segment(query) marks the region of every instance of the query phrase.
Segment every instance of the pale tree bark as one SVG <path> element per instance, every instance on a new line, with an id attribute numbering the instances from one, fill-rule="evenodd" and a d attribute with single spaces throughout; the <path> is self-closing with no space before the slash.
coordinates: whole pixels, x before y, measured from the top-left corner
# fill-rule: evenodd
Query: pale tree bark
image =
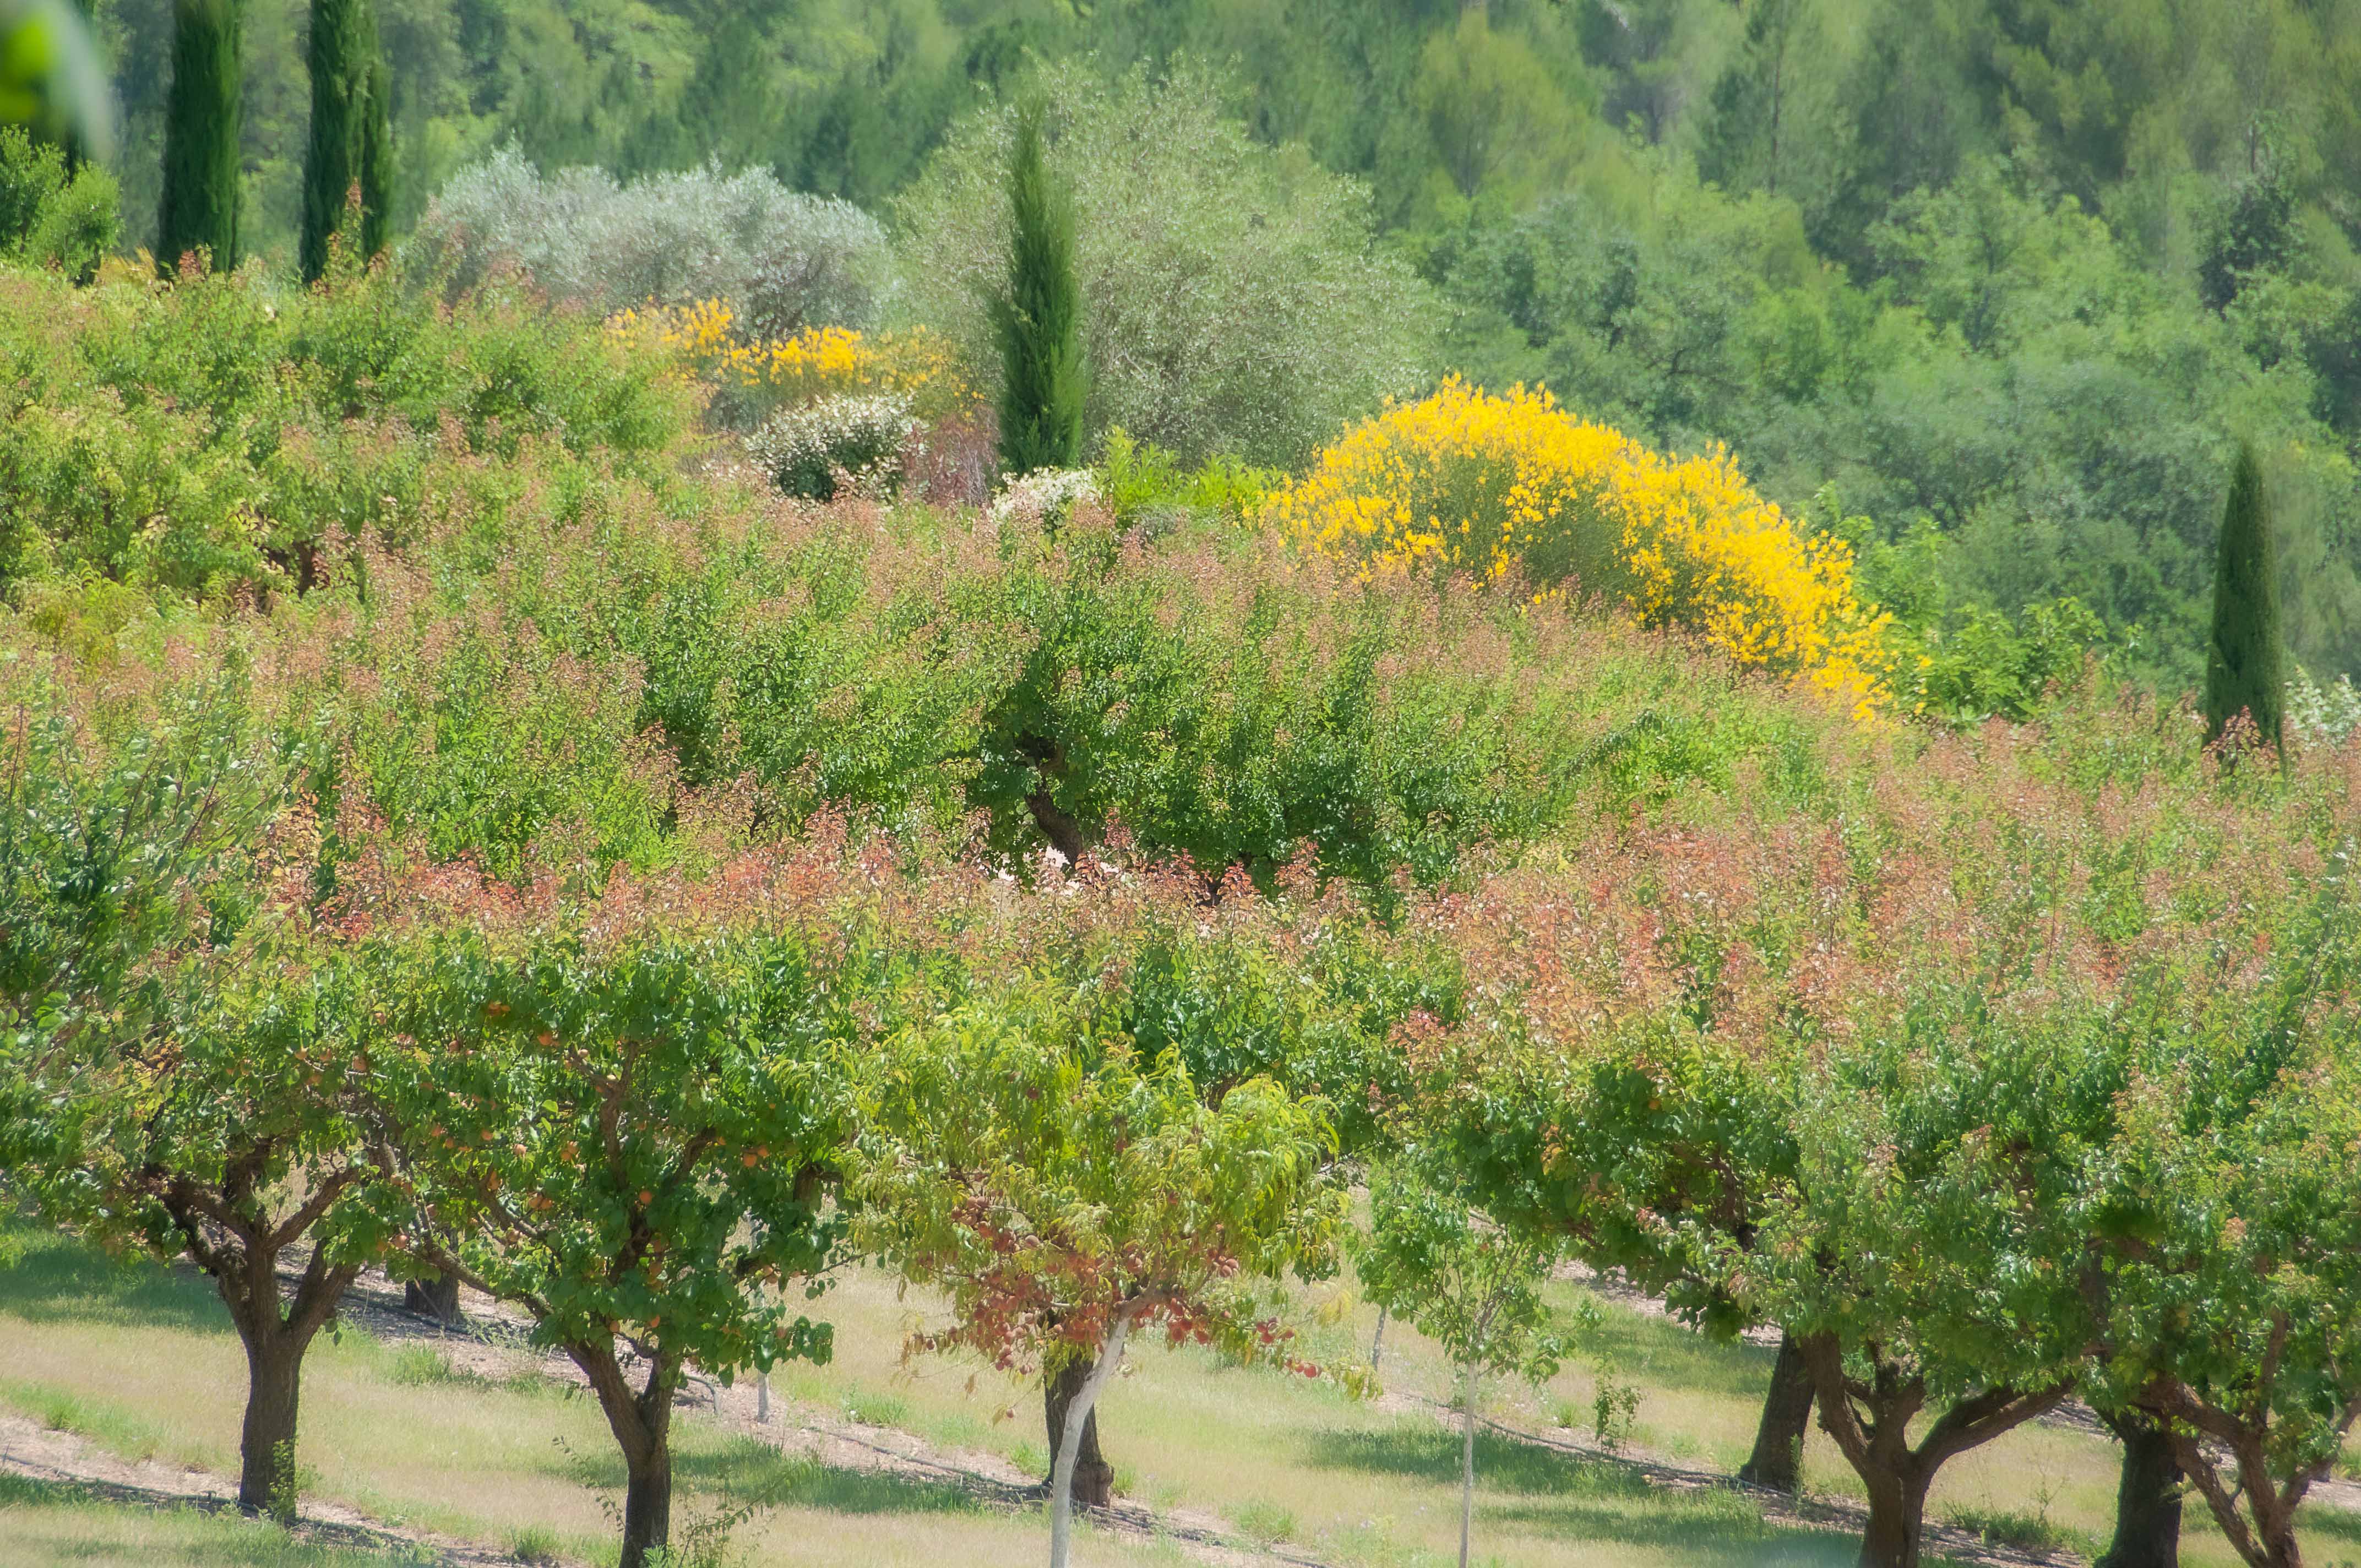
<path id="1" fill-rule="evenodd" d="M 1076 1506 L 1083 1508 L 1104 1507 L 1112 1503 L 1114 1470 L 1102 1453 L 1096 1413 L 1094 1409 L 1085 1418 L 1081 1418 L 1081 1446 L 1068 1489 Z M 1061 1448 L 1069 1421 L 1074 1420 L 1073 1408 L 1092 1369 L 1090 1362 L 1071 1361 L 1044 1376 L 1045 1416 L 1049 1449 L 1053 1455 Z"/>
<path id="2" fill-rule="evenodd" d="M 1080 1391 L 1067 1409 L 1065 1428 L 1055 1458 L 1051 1479 L 1051 1538 L 1050 1568 L 1070 1568 L 1073 1508 L 1071 1489 L 1084 1428 L 1093 1412 L 1101 1392 L 1121 1361 L 1128 1331 L 1140 1305 L 1134 1301 L 1118 1309 L 1094 1364 L 1091 1366 Z"/>
<path id="3" fill-rule="evenodd" d="M 1475 1443 L 1479 1381 L 1474 1369 L 1466 1373 L 1464 1393 L 1462 1475 L 1463 1487 L 1459 1552 L 1459 1568 L 1468 1568 L 1472 1538 L 1473 1491 L 1475 1469 Z"/>

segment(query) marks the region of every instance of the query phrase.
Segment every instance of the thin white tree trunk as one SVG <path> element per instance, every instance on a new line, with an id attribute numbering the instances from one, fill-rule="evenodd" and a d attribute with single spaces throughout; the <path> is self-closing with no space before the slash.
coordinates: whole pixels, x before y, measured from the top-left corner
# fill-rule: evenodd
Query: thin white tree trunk
<path id="1" fill-rule="evenodd" d="M 1371 1372 L 1376 1373 L 1379 1368 L 1383 1337 L 1387 1324 L 1389 1313 L 1387 1306 L 1381 1305 L 1376 1324 L 1369 1358 Z"/>
<path id="2" fill-rule="evenodd" d="M 1136 1309 L 1127 1307 L 1117 1313 L 1100 1352 L 1098 1361 L 1067 1411 L 1060 1444 L 1053 1464 L 1050 1568 L 1069 1568 L 1072 1529 L 1071 1486 L 1084 1429 L 1089 1420 L 1100 1393 L 1122 1358 L 1125 1340 Z"/>
<path id="3" fill-rule="evenodd" d="M 756 1418 L 758 1424 L 768 1424 L 770 1418 L 770 1388 L 767 1369 L 757 1374 L 757 1408 Z M 759 1305 L 767 1306 L 770 1300 L 769 1288 L 759 1284 L 756 1288 L 756 1299 Z"/>
<path id="4" fill-rule="evenodd" d="M 1468 1568 L 1472 1530 L 1472 1509 L 1474 1474 L 1474 1457 L 1478 1386 L 1476 1374 L 1471 1370 L 1466 1376 L 1464 1394 L 1463 1459 L 1463 1498 L 1459 1555 L 1459 1568 Z"/>

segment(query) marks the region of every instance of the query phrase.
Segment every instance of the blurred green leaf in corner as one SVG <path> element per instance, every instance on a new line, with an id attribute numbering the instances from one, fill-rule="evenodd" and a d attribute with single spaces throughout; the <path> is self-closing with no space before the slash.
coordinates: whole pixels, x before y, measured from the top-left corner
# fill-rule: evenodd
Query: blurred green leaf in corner
<path id="1" fill-rule="evenodd" d="M 103 160 L 112 155 L 115 137 L 114 105 L 105 73 L 87 20 L 66 0 L 0 0 L 0 124 L 27 124 L 38 133 L 66 142 L 82 155 Z"/>

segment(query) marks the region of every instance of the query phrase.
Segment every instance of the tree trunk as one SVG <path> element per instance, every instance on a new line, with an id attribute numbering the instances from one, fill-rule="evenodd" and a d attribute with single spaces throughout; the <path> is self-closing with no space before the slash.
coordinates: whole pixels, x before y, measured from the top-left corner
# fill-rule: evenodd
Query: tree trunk
<path id="1" fill-rule="evenodd" d="M 646 1449 L 627 1460 L 627 1480 L 623 1520 L 623 1547 L 619 1568 L 643 1568 L 651 1552 L 668 1546 L 673 1480 L 667 1434 L 656 1436 Z"/>
<path id="2" fill-rule="evenodd" d="M 1862 1568 L 1918 1568 L 1923 1542 L 1927 1477 L 1888 1474 L 1867 1477 L 1870 1508 L 1860 1560 Z"/>
<path id="3" fill-rule="evenodd" d="M 2124 1453 L 2114 1540 L 2095 1568 L 2178 1568 L 2182 1509 L 2182 1473 L 2173 1455 L 2169 1438 L 2152 1419 L 2135 1411 L 2103 1413 L 2103 1419 L 2123 1443 Z"/>
<path id="4" fill-rule="evenodd" d="M 1459 1556 L 1459 1568 L 1468 1568 L 1472 1534 L 1473 1491 L 1475 1468 L 1474 1458 L 1477 1414 L 1477 1380 L 1471 1372 L 1466 1381 L 1463 1418 L 1462 1501 Z"/>
<path id="5" fill-rule="evenodd" d="M 1051 1540 L 1050 1568 L 1069 1568 L 1075 1473 L 1084 1432 L 1088 1430 L 1100 1393 L 1120 1361 L 1135 1308 L 1127 1307 L 1118 1311 L 1095 1363 L 1088 1366 L 1084 1379 L 1066 1409 L 1061 1439 L 1056 1453 L 1051 1478 Z"/>
<path id="6" fill-rule="evenodd" d="M 1078 1455 L 1071 1477 L 1070 1494 L 1073 1505 L 1083 1508 L 1104 1508 L 1112 1504 L 1114 1471 L 1101 1452 L 1094 1408 L 1082 1419 Z M 1070 1363 L 1045 1379 L 1045 1404 L 1049 1445 L 1054 1460 L 1062 1449 L 1071 1411 L 1093 1370 L 1090 1362 L 1077 1360 Z"/>
<path id="7" fill-rule="evenodd" d="M 1792 1496 L 1801 1489 L 1800 1460 L 1814 1401 L 1812 1376 L 1801 1350 L 1791 1335 L 1783 1332 L 1752 1455 L 1738 1473 L 1739 1480 Z"/>
<path id="8" fill-rule="evenodd" d="M 414 1314 L 432 1317 L 447 1327 L 457 1327 L 464 1321 L 459 1304 L 459 1283 L 456 1277 L 439 1275 L 405 1282 L 403 1310 Z"/>
<path id="9" fill-rule="evenodd" d="M 2269 1430 L 2197 1398 L 2185 1386 L 2161 1379 L 2152 1392 L 2163 1395 L 2158 1412 L 2181 1419 L 2162 1427 L 2172 1447 L 2172 1456 L 2184 1478 L 2202 1496 L 2213 1518 L 2241 1560 L 2256 1568 L 2301 1568 L 2303 1558 L 2295 1519 L 2312 1483 L 2301 1474 L 2282 1487 L 2272 1475 Z M 2200 1430 L 2229 1451 L 2228 1474 L 2219 1467 Z"/>
<path id="10" fill-rule="evenodd" d="M 1372 1373 L 1377 1373 L 1379 1368 L 1383 1338 L 1389 1316 L 1388 1309 L 1381 1305 L 1373 1334 L 1369 1361 Z"/>
<path id="11" fill-rule="evenodd" d="M 302 1344 L 287 1335 L 266 1329 L 244 1334 L 249 1371 L 249 1392 L 243 1422 L 238 1505 L 242 1512 L 293 1522 L 296 1508 L 295 1448 Z"/>
<path id="12" fill-rule="evenodd" d="M 626 1461 L 626 1491 L 620 1568 L 647 1568 L 651 1554 L 668 1547 L 673 1481 L 668 1435 L 674 1396 L 680 1381 L 682 1364 L 678 1354 L 660 1352 L 651 1365 L 643 1388 L 632 1390 L 610 1343 L 567 1344 L 566 1353 L 586 1374 Z"/>

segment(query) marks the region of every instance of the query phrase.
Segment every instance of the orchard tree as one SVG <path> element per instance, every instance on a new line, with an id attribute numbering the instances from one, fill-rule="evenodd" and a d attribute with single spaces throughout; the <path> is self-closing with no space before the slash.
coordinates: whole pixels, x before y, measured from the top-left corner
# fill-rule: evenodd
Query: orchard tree
<path id="1" fill-rule="evenodd" d="M 1871 1506 L 1861 1561 L 1870 1568 L 1913 1568 L 1921 1559 L 1927 1496 L 1943 1464 L 2057 1406 L 2072 1391 L 2093 1335 L 2082 1243 L 2082 1150 L 2105 1135 L 2120 1080 L 2118 1057 L 2087 1031 L 2053 1026 L 2058 1015 L 2037 1003 L 2015 1010 L 1992 1005 L 1985 978 L 1905 973 L 1893 978 L 1897 1003 L 1856 1015 L 1850 1027 L 1790 1054 L 1763 1076 L 1764 1095 L 1787 1121 L 1797 1157 L 1794 1176 L 1765 1193 L 1750 1238 L 1702 1226 L 1696 1244 L 1714 1254 L 1724 1290 L 1795 1337 L 1812 1376 L 1822 1425 L 1863 1482 Z"/>
<path id="2" fill-rule="evenodd" d="M 912 1281 L 939 1288 L 951 1299 L 951 1325 L 919 1339 L 925 1347 L 973 1349 L 1004 1369 L 1082 1365 L 1082 1389 L 1068 1411 L 1050 1476 L 1051 1568 L 1066 1568 L 1071 1548 L 1073 1476 L 1086 1425 L 1133 1332 L 1161 1326 L 1170 1343 L 1209 1343 L 1242 1359 L 1279 1359 L 1309 1375 L 1317 1370 L 1288 1357 L 1289 1334 L 1263 1314 L 1253 1284 L 1331 1269 L 1346 1201 L 1330 1166 L 1334 1146 L 1325 1105 L 1255 1077 L 1207 1105 L 1173 1053 L 1142 1064 L 1122 1038 L 1096 1038 L 1052 998 L 1010 996 L 905 1032 L 872 1058 L 862 1098 L 865 1127 L 848 1189 L 859 1205 L 861 1236 Z"/>
<path id="3" fill-rule="evenodd" d="M 1799 1153 L 1765 1081 L 1763 1058 L 1748 1047 L 1657 1018 L 1643 1018 L 1579 1050 L 1499 1051 L 1455 1086 L 1452 1113 L 1435 1123 L 1436 1135 L 1488 1211 L 1515 1228 L 1546 1230 L 1561 1237 L 1563 1249 L 1601 1271 L 1616 1271 L 1664 1299 L 1674 1313 L 1716 1337 L 1730 1338 L 1764 1320 L 1727 1292 L 1711 1241 L 1751 1244 L 1771 1193 L 1793 1177 Z M 1745 1480 L 1793 1492 L 1814 1395 L 1799 1346 L 1784 1334 Z"/>
<path id="4" fill-rule="evenodd" d="M 291 1515 L 301 1366 L 308 1346 L 400 1208 L 383 1186 L 379 1130 L 357 1110 L 352 1089 L 367 1065 L 347 1036 L 340 990 L 313 968 L 319 950 L 301 915 L 262 874 L 287 775 L 251 756 L 236 683 L 214 678 L 160 693 L 132 713 L 108 713 L 61 674 L 8 692 L 23 716 L 0 762 L 0 1161 L 12 1190 L 49 1218 L 99 1242 L 191 1260 L 214 1281 L 248 1356 L 238 1501 L 248 1511 Z M 310 1247 L 292 1288 L 280 1280 L 280 1258 Z"/>
<path id="5" fill-rule="evenodd" d="M 2351 938 L 2283 933 L 2293 964 L 2260 996 L 2176 974 L 2174 991 L 2212 992 L 2185 1027 L 2151 1043 L 2149 1058 L 2127 1084 L 2121 1133 L 2101 1154 L 2089 1205 L 2102 1321 L 2094 1382 L 2104 1403 L 2139 1409 L 2160 1426 L 2178 1464 L 2244 1562 L 2255 1568 L 2301 1568 L 2296 1514 L 2314 1484 L 2329 1475 L 2361 1412 L 2361 1058 L 2350 1001 Z"/>
<path id="6" fill-rule="evenodd" d="M 1512 1376 L 1540 1383 L 1554 1376 L 1565 1351 L 1543 1293 L 1559 1249 L 1554 1236 L 1507 1230 L 1470 1205 L 1432 1149 L 1413 1147 L 1373 1171 L 1369 1185 L 1370 1231 L 1356 1250 L 1363 1290 L 1382 1310 L 1407 1321 L 1446 1351 L 1461 1376 L 1462 1499 L 1459 1563 L 1468 1564 L 1472 1533 L 1476 1434 L 1484 1379 Z"/>
<path id="7" fill-rule="evenodd" d="M 645 915 L 609 929 L 562 919 L 515 930 L 451 930 L 382 938 L 370 953 L 378 1005 L 391 1038 L 380 1090 L 402 1130 L 423 1218 L 399 1239 L 411 1259 L 531 1312 L 538 1342 L 558 1347 L 585 1376 L 626 1462 L 620 1568 L 656 1562 L 671 1539 L 673 1403 L 689 1365 L 724 1383 L 786 1358 L 829 1359 L 830 1327 L 788 1312 L 777 1287 L 817 1299 L 839 1254 L 840 1226 L 822 1204 L 818 1179 L 837 1157 L 845 1105 L 840 1074 L 844 986 L 796 930 L 741 931 L 702 918 Z"/>
<path id="8" fill-rule="evenodd" d="M 352 1028 L 347 992 L 312 941 L 290 936 L 242 941 L 227 950 L 183 959 L 159 984 L 164 995 L 148 1027 L 126 1038 L 85 1037 L 80 1044 L 45 1050 L 16 1038 L 0 1063 L 0 1165 L 43 1214 L 104 1244 L 137 1245 L 164 1259 L 185 1256 L 214 1280 L 247 1354 L 249 1384 L 240 1441 L 239 1507 L 288 1520 L 294 1516 L 301 1372 L 305 1353 L 364 1266 L 380 1255 L 405 1207 L 385 1179 L 390 1160 L 383 1130 L 357 1089 L 370 1069 L 365 1044 Z M 291 1287 L 280 1278 L 281 1258 L 302 1260 Z"/>

